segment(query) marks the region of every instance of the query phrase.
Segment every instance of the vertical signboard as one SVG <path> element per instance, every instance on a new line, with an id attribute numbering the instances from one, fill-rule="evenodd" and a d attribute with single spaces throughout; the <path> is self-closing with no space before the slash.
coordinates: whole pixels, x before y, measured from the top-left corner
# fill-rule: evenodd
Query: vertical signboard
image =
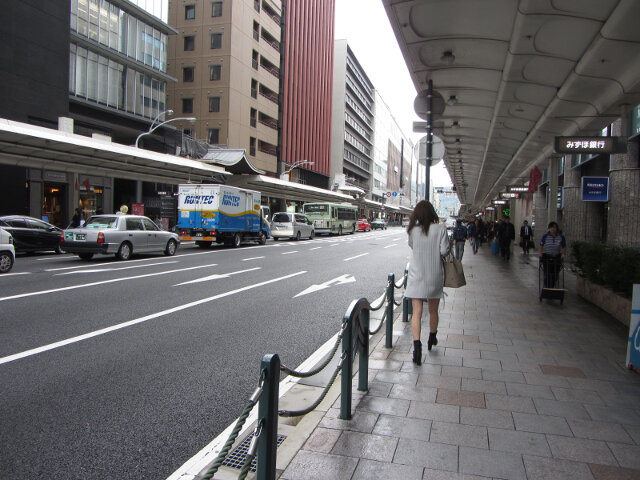
<path id="1" fill-rule="evenodd" d="M 609 200 L 609 177 L 582 177 L 581 189 L 583 201 L 608 202 Z"/>
<path id="2" fill-rule="evenodd" d="M 640 371 L 640 284 L 634 284 L 633 288 L 632 305 L 632 312 L 630 322 L 630 333 L 629 337 L 626 364 L 630 368 L 632 368 L 637 371 Z"/>

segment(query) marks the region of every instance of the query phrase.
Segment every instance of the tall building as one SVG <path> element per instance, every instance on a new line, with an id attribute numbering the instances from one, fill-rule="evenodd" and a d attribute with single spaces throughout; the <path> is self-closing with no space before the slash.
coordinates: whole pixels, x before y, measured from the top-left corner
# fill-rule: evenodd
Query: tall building
<path id="1" fill-rule="evenodd" d="M 167 55 L 168 37 L 176 32 L 166 24 L 167 0 L 61 0 L 53 2 L 34 0 L 10 0 L 3 2 L 0 26 L 0 55 L 2 59 L 0 70 L 0 117 L 33 126 L 33 133 L 42 127 L 92 137 L 103 145 L 114 143 L 133 145 L 140 133 L 147 132 L 152 123 L 166 108 L 167 85 L 175 80 L 167 73 Z M 81 207 L 87 215 L 101 209 L 110 211 L 116 202 L 142 202 L 145 197 L 158 201 L 158 192 L 168 189 L 152 180 L 158 175 L 145 174 L 114 168 L 115 162 L 91 162 L 87 157 L 62 153 L 52 161 L 41 160 L 39 156 L 21 153 L 14 158 L 0 158 L 0 213 L 18 213 L 45 216 L 58 225 L 66 226 L 75 207 Z M 170 127 L 158 129 L 155 134 L 145 137 L 146 148 L 174 154 L 177 140 Z"/>
<path id="2" fill-rule="evenodd" d="M 169 23 L 178 29 L 178 34 L 169 38 L 169 57 L 168 74 L 177 78 L 177 83 L 170 85 L 167 105 L 180 117 L 196 117 L 195 124 L 175 122 L 185 133 L 213 145 L 236 149 L 245 149 L 252 164 L 258 168 L 273 173 L 277 172 L 277 158 L 280 80 L 280 52 L 282 4 L 280 0 L 228 0 L 224 1 L 196 0 L 181 1 L 169 0 Z"/>
<path id="3" fill-rule="evenodd" d="M 331 179 L 332 187 L 339 188 L 350 186 L 361 188 L 367 193 L 372 191 L 374 118 L 375 114 L 374 87 L 345 40 L 336 40 L 334 44 L 334 74 L 332 120 Z"/>
<path id="4" fill-rule="evenodd" d="M 285 3 L 284 41 L 283 46 L 281 158 L 283 171 L 298 163 L 299 167 L 291 170 L 291 177 L 294 181 L 328 189 L 331 172 L 331 125 L 333 82 L 333 76 L 327 73 L 333 71 L 335 0 L 292 0 Z"/>

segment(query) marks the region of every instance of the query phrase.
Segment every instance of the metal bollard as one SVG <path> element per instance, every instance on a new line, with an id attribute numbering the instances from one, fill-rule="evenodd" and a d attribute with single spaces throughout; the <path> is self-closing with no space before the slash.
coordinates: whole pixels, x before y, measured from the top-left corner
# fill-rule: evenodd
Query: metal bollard
<path id="1" fill-rule="evenodd" d="M 393 321 L 394 299 L 395 277 L 393 273 L 388 275 L 387 299 L 386 316 L 386 331 L 385 348 L 392 348 L 393 330 Z"/>
<path id="2" fill-rule="evenodd" d="M 358 391 L 368 391 L 368 369 L 369 347 L 369 328 L 370 312 L 367 308 L 360 312 L 358 324 L 359 324 L 358 334 L 359 336 L 358 340 L 359 350 L 359 376 Z"/>
<path id="3" fill-rule="evenodd" d="M 278 354 L 268 354 L 263 357 L 261 364 L 261 371 L 264 376 L 264 389 L 259 402 L 258 425 L 262 425 L 262 429 L 258 442 L 257 469 L 257 480 L 274 480 L 276 476 L 277 442 L 278 416 L 279 383 L 280 369 L 280 362 Z"/>
<path id="4" fill-rule="evenodd" d="M 404 322 L 408 322 L 408 316 L 413 313 L 412 312 L 412 304 L 411 299 L 404 297 L 403 300 L 403 306 L 402 321 Z"/>
<path id="5" fill-rule="evenodd" d="M 343 358 L 341 376 L 341 407 L 340 418 L 346 420 L 350 420 L 352 415 L 351 413 L 352 397 L 352 362 L 353 358 L 352 345 L 352 320 L 349 314 L 355 302 L 355 300 L 345 316 L 344 321 L 348 323 L 343 334 L 342 344 Z"/>

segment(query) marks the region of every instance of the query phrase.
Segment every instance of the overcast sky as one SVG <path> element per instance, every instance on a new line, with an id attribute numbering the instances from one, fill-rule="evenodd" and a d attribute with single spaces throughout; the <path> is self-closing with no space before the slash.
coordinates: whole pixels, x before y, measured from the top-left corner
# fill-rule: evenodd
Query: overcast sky
<path id="1" fill-rule="evenodd" d="M 335 39 L 346 39 L 351 49 L 376 89 L 389 107 L 403 133 L 416 143 L 425 133 L 413 133 L 413 121 L 422 121 L 414 112 L 413 103 L 417 94 L 381 0 L 336 0 L 335 23 Z M 441 163 L 431 169 L 431 186 L 447 186 L 451 184 L 447 171 Z"/>

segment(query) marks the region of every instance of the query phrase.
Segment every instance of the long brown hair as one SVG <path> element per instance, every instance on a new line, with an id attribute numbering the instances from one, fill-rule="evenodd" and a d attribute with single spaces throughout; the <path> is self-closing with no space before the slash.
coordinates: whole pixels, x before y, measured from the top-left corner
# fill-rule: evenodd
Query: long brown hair
<path id="1" fill-rule="evenodd" d="M 410 233 L 413 228 L 419 224 L 426 236 L 431 224 L 439 222 L 439 218 L 432 204 L 426 200 L 422 200 L 417 203 L 409 218 L 409 224 L 407 228 L 407 233 Z"/>

